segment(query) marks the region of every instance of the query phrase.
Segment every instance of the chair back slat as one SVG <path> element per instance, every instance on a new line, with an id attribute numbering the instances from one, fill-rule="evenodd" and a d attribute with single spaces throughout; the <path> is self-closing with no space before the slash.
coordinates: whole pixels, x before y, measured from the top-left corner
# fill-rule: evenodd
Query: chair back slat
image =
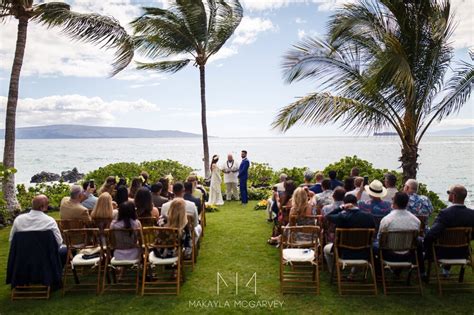
<path id="1" fill-rule="evenodd" d="M 379 245 L 380 249 L 395 251 L 407 251 L 411 250 L 416 249 L 417 245 L 417 239 L 419 232 L 418 230 L 413 230 L 409 231 L 399 231 L 381 232 L 380 235 Z"/>
<path id="2" fill-rule="evenodd" d="M 140 248 L 142 248 L 142 234 L 141 229 L 131 229 L 121 228 L 119 229 L 110 229 L 106 230 L 107 237 L 108 241 L 107 245 L 107 249 L 114 250 L 116 249 L 121 250 Z"/>
<path id="3" fill-rule="evenodd" d="M 283 227 L 282 238 L 281 244 L 282 248 L 303 247 L 317 247 L 320 243 L 320 229 L 318 226 L 308 225 L 306 226 L 289 226 Z M 299 240 L 303 234 L 304 238 L 304 241 Z"/>
<path id="4" fill-rule="evenodd" d="M 159 227 L 143 227 L 143 241 L 145 245 L 149 248 L 158 248 L 156 249 L 164 248 L 162 249 L 169 248 L 175 248 L 180 246 L 180 237 L 181 233 L 177 228 Z"/>
<path id="5" fill-rule="evenodd" d="M 59 228 L 63 231 L 73 229 L 78 229 L 87 228 L 87 224 L 83 221 L 81 220 L 77 220 L 69 219 L 67 220 L 58 220 L 57 222 L 59 226 Z"/>
<path id="6" fill-rule="evenodd" d="M 101 233 L 103 233 L 104 230 L 109 228 L 112 221 L 112 219 L 106 218 L 94 218 L 92 221 L 92 227 L 97 228 L 98 228 Z"/>
<path id="7" fill-rule="evenodd" d="M 84 228 L 80 229 L 69 229 L 64 231 L 66 239 L 66 244 L 69 248 L 78 249 L 95 248 L 100 247 L 102 250 L 102 244 L 100 240 L 100 233 L 98 228 Z"/>
<path id="8" fill-rule="evenodd" d="M 470 245 L 471 238 L 472 228 L 468 227 L 458 227 L 454 228 L 446 228 L 434 244 L 437 247 L 466 247 Z"/>
<path id="9" fill-rule="evenodd" d="M 336 233 L 335 240 L 336 246 L 342 249 L 359 250 L 369 248 L 371 248 L 375 231 L 375 229 L 352 228 L 348 229 L 336 228 Z"/>
<path id="10" fill-rule="evenodd" d="M 158 225 L 157 220 L 155 217 L 139 217 L 138 219 L 143 227 L 151 227 L 156 226 Z"/>

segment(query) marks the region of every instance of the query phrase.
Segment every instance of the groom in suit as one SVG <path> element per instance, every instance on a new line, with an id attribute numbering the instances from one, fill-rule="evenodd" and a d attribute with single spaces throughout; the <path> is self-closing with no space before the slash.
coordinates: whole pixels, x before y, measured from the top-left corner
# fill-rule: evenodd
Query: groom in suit
<path id="1" fill-rule="evenodd" d="M 239 181 L 241 200 L 242 204 L 247 204 L 248 202 L 247 183 L 248 175 L 248 171 L 250 164 L 250 163 L 247 158 L 247 151 L 243 150 L 241 152 L 242 161 L 239 168 L 239 176 L 238 174 Z"/>

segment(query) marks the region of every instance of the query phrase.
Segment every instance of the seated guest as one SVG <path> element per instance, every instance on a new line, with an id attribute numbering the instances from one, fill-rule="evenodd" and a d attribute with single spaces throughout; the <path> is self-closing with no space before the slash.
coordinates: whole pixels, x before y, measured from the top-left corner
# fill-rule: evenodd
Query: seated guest
<path id="1" fill-rule="evenodd" d="M 329 205 L 333 203 L 334 201 L 332 197 L 333 191 L 331 188 L 331 183 L 329 179 L 325 179 L 324 181 L 323 179 L 321 186 L 323 190 L 323 192 L 315 195 L 316 205 L 316 209 L 313 209 L 313 213 L 314 215 L 318 214 L 325 205 Z"/>
<path id="2" fill-rule="evenodd" d="M 200 199 L 193 196 L 192 194 L 193 188 L 193 184 L 190 182 L 185 182 L 184 185 L 185 192 L 183 198 L 184 199 L 192 202 L 196 205 L 198 212 L 198 214 L 201 214 L 202 210 L 202 203 Z"/>
<path id="3" fill-rule="evenodd" d="M 333 196 L 332 194 L 333 199 L 333 203 L 326 205 L 322 208 L 321 215 L 325 216 L 331 212 L 335 209 L 343 205 L 343 201 L 345 196 L 346 191 L 341 187 L 337 187 L 333 192 Z"/>
<path id="4" fill-rule="evenodd" d="M 314 186 L 313 180 L 314 178 L 314 173 L 312 171 L 308 170 L 304 172 L 304 183 L 299 186 L 300 187 L 310 187 Z"/>
<path id="5" fill-rule="evenodd" d="M 110 226 L 110 229 L 141 229 L 141 224 L 137 217 L 135 208 L 135 204 L 131 201 L 127 201 L 122 203 L 119 207 L 118 212 L 118 216 L 117 220 L 113 220 Z M 140 248 L 132 248 L 130 249 L 115 249 L 113 254 L 116 260 L 135 260 L 140 258 L 142 253 Z M 131 241 L 137 242 L 133 238 L 133 234 L 130 235 L 130 240 L 122 239 L 127 235 L 122 235 L 120 240 L 124 242 Z"/>
<path id="6" fill-rule="evenodd" d="M 142 186 L 148 189 L 149 190 L 151 190 L 151 186 L 148 183 L 149 178 L 149 174 L 145 171 L 143 171 L 140 173 L 140 177 L 142 180 Z"/>
<path id="7" fill-rule="evenodd" d="M 94 207 L 96 203 L 98 198 L 95 195 L 94 197 L 95 187 L 90 187 L 90 181 L 85 181 L 82 185 L 83 189 L 85 192 L 86 199 L 84 201 L 83 200 L 81 204 L 89 210 L 92 210 Z"/>
<path id="8" fill-rule="evenodd" d="M 370 200 L 370 199 L 369 195 L 365 192 L 364 185 L 364 178 L 362 177 L 356 177 L 354 180 L 355 189 L 351 191 L 346 192 L 346 196 L 350 194 L 355 196 L 361 201 L 365 201 Z M 362 192 L 359 194 L 360 190 Z"/>
<path id="9" fill-rule="evenodd" d="M 358 168 L 357 167 L 353 167 L 351 170 L 350 175 L 350 177 L 354 177 L 353 178 L 361 176 L 359 174 L 360 172 Z"/>
<path id="10" fill-rule="evenodd" d="M 448 199 L 452 204 L 451 206 L 440 211 L 431 228 L 427 233 L 424 239 L 424 245 L 426 257 L 431 260 L 432 256 L 432 244 L 443 232 L 446 228 L 463 227 L 470 227 L 474 229 L 474 210 L 466 207 L 465 204 L 465 200 L 467 196 L 467 191 L 465 187 L 461 185 L 453 185 L 448 192 Z M 468 252 L 468 248 L 456 248 L 449 250 L 445 249 L 437 254 L 441 258 L 453 259 L 458 258 L 464 258 Z M 474 233 L 472 237 L 474 240 Z"/>
<path id="11" fill-rule="evenodd" d="M 113 198 L 114 196 L 116 185 L 116 177 L 114 176 L 108 176 L 105 181 L 101 187 L 98 192 L 98 195 L 102 194 L 104 192 L 108 192 Z"/>
<path id="12" fill-rule="evenodd" d="M 113 205 L 113 201 L 111 196 L 108 192 L 104 192 L 104 193 L 100 195 L 94 208 L 92 211 L 91 216 L 92 219 L 116 219 L 118 214 L 118 210 L 114 209 Z"/>
<path id="13" fill-rule="evenodd" d="M 326 218 L 329 222 L 335 224 L 336 228 L 375 228 L 375 224 L 372 215 L 362 211 L 357 206 L 357 198 L 353 195 L 346 195 L 344 198 L 344 205 L 343 205 L 329 213 Z M 333 244 L 329 243 L 324 248 L 324 254 L 330 271 L 332 270 L 333 264 Z M 353 259 L 365 259 L 367 255 L 367 252 L 353 251 L 348 252 L 343 252 L 343 257 Z"/>
<path id="14" fill-rule="evenodd" d="M 344 190 L 347 192 L 352 191 L 356 188 L 354 182 L 354 177 L 346 177 L 344 181 Z"/>
<path id="15" fill-rule="evenodd" d="M 32 201 L 32 209 L 28 213 L 22 214 L 16 217 L 13 223 L 10 233 L 9 241 L 11 242 L 15 233 L 17 232 L 32 231 L 42 231 L 51 230 L 54 235 L 58 245 L 58 247 L 62 245 L 63 240 L 59 229 L 55 219 L 44 213 L 48 211 L 49 199 L 44 195 L 36 195 Z"/>
<path id="16" fill-rule="evenodd" d="M 272 187 L 276 187 L 277 192 L 282 193 L 285 191 L 285 181 L 286 181 L 288 177 L 287 174 L 283 173 L 282 172 L 279 176 L 279 183 L 276 184 Z"/>
<path id="17" fill-rule="evenodd" d="M 192 202 L 183 199 L 184 195 L 184 186 L 181 182 L 177 182 L 177 183 L 173 185 L 173 193 L 176 198 L 182 198 L 185 202 L 186 214 L 192 216 L 194 221 L 193 225 L 195 229 L 196 236 L 199 237 L 201 233 L 202 229 L 201 225 L 199 223 L 199 217 L 196 205 Z M 173 201 L 169 201 L 163 205 L 161 211 L 161 215 L 168 216 L 168 212 L 171 206 L 172 202 Z"/>
<path id="18" fill-rule="evenodd" d="M 370 200 L 366 201 L 359 201 L 358 206 L 360 210 L 367 212 L 375 216 L 384 216 L 391 212 L 391 203 L 384 201 L 381 199 L 386 195 L 387 191 L 380 181 L 374 179 L 370 184 L 365 186 L 365 190 L 370 197 Z"/>
<path id="19" fill-rule="evenodd" d="M 343 187 L 343 183 L 336 178 L 337 174 L 336 171 L 332 170 L 328 172 L 328 175 L 330 179 L 331 186 L 331 190 L 334 190 L 335 188 L 340 186 Z"/>
<path id="20" fill-rule="evenodd" d="M 395 175 L 390 173 L 386 173 L 384 177 L 384 184 L 387 190 L 387 194 L 383 199 L 383 200 L 388 202 L 392 202 L 393 198 L 398 191 L 396 187 L 396 185 L 397 179 Z"/>
<path id="21" fill-rule="evenodd" d="M 170 183 L 168 178 L 164 177 L 163 177 L 159 179 L 159 181 L 162 185 L 162 187 L 161 196 L 169 200 L 173 199 L 174 198 L 173 194 L 169 192 Z"/>
<path id="22" fill-rule="evenodd" d="M 81 205 L 81 203 L 85 198 L 84 192 L 81 186 L 77 185 L 72 185 L 70 189 L 70 197 L 65 197 L 61 200 L 60 207 L 60 216 L 61 220 L 82 220 L 86 222 L 92 221 L 89 215 L 88 209 Z"/>
<path id="23" fill-rule="evenodd" d="M 322 193 L 323 192 L 321 184 L 324 179 L 324 175 L 320 172 L 317 172 L 315 176 L 315 184 L 308 189 L 316 194 Z"/>
<path id="24" fill-rule="evenodd" d="M 272 207 L 272 212 L 273 210 L 277 216 L 283 208 L 283 207 L 290 206 L 292 201 L 291 197 L 292 199 L 293 194 L 297 187 L 293 180 L 286 180 L 284 184 L 285 190 L 282 194 L 279 194 L 277 190 L 273 192 L 274 204 Z M 275 218 L 283 225 L 285 225 L 289 222 L 284 222 L 284 218 L 280 215 L 280 217 Z"/>
<path id="25" fill-rule="evenodd" d="M 279 210 L 278 206 L 279 205 L 275 203 L 276 199 L 275 193 L 276 194 L 280 195 L 277 197 L 280 197 L 285 191 L 285 182 L 287 179 L 287 175 L 283 173 L 281 173 L 279 177 L 279 181 L 277 184 L 273 185 L 273 191 L 272 196 L 267 199 L 267 209 L 266 209 L 269 216 L 268 220 L 266 221 L 271 222 L 272 222 L 277 215 Z"/>
<path id="26" fill-rule="evenodd" d="M 198 182 L 197 177 L 196 175 L 189 175 L 186 181 L 192 183 L 193 187 L 192 195 L 197 198 L 201 200 L 204 200 L 205 193 L 205 189 L 204 192 L 200 189 L 198 189 L 198 186 L 200 186 Z"/>
<path id="27" fill-rule="evenodd" d="M 418 183 L 415 179 L 410 179 L 405 183 L 403 191 L 409 195 L 409 202 L 407 208 L 407 210 L 416 215 L 422 215 L 429 216 L 433 211 L 433 207 L 428 197 L 421 195 L 417 195 L 418 189 Z"/>
<path id="28" fill-rule="evenodd" d="M 140 218 L 149 217 L 153 217 L 158 219 L 160 214 L 157 208 L 153 206 L 152 196 L 150 191 L 145 187 L 140 187 L 136 193 L 134 201 L 138 217 Z"/>
<path id="29" fill-rule="evenodd" d="M 133 201 L 133 199 L 131 198 L 129 198 L 129 192 L 126 186 L 120 185 L 122 186 L 118 186 L 116 193 L 115 200 L 117 204 L 118 207 L 123 203 L 127 201 Z"/>
<path id="30" fill-rule="evenodd" d="M 156 182 L 158 183 L 151 185 L 151 190 L 153 203 L 155 207 L 160 208 L 161 208 L 164 203 L 168 202 L 168 199 L 162 196 L 161 195 L 162 187 L 163 187 L 161 183 L 160 182 Z"/>
<path id="31" fill-rule="evenodd" d="M 17 216 L 14 221 L 10 233 L 9 240 L 11 243 L 8 260 L 6 280 L 6 284 L 11 284 L 12 288 L 23 285 L 40 284 L 50 286 L 53 290 L 60 287 L 61 281 L 62 268 L 65 264 L 67 255 L 67 247 L 62 245 L 63 240 L 56 221 L 45 213 L 48 209 L 49 199 L 44 195 L 36 195 L 32 201 L 32 209 L 27 213 Z M 43 233 L 46 231 L 51 231 L 51 233 Z"/>
<path id="32" fill-rule="evenodd" d="M 170 205 L 166 215 L 162 214 L 158 222 L 159 226 L 164 227 L 175 228 L 179 230 L 181 235 L 182 245 L 185 249 L 185 253 L 189 252 L 189 248 L 192 248 L 192 237 L 190 231 L 186 231 L 187 222 L 186 203 L 185 199 L 177 198 L 171 201 L 170 200 Z M 176 256 L 176 249 L 162 249 L 158 250 L 154 250 L 154 254 L 158 257 L 165 258 L 172 257 Z"/>
<path id="33" fill-rule="evenodd" d="M 308 190 L 302 187 L 298 187 L 294 192 L 292 198 L 292 206 L 290 212 L 290 216 L 296 216 L 296 220 L 294 223 L 297 225 L 315 225 L 315 222 L 314 218 L 307 218 L 312 215 L 312 211 L 313 205 L 309 195 Z"/>
<path id="34" fill-rule="evenodd" d="M 171 173 L 165 176 L 165 177 L 168 181 L 169 185 L 168 186 L 168 193 L 171 195 L 173 195 L 173 188 L 174 182 L 174 178 Z"/>
<path id="35" fill-rule="evenodd" d="M 129 190 L 129 198 L 134 199 L 137 192 L 142 186 L 143 184 L 142 179 L 139 177 L 135 177 L 134 179 L 133 177 Z"/>

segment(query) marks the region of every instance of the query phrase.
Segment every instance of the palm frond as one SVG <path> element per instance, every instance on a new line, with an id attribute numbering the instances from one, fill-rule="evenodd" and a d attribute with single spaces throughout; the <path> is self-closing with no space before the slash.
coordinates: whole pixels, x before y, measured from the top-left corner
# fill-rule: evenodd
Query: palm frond
<path id="1" fill-rule="evenodd" d="M 132 60 L 134 55 L 134 45 L 132 39 L 118 21 L 111 17 L 104 16 L 97 14 L 83 14 L 70 11 L 70 6 L 64 3 L 54 2 L 42 4 L 35 7 L 33 20 L 50 27 L 59 27 L 65 34 L 74 39 L 99 45 L 103 48 L 116 50 L 113 65 L 112 76 L 116 74 L 128 66 Z"/>
<path id="2" fill-rule="evenodd" d="M 389 119 L 386 114 L 379 110 L 353 99 L 338 96 L 334 96 L 328 93 L 312 93 L 281 109 L 271 126 L 275 129 L 278 129 L 282 131 L 286 131 L 293 126 L 298 123 L 310 125 L 315 125 L 338 122 L 341 122 L 345 129 L 349 129 L 357 132 L 372 131 L 376 131 L 390 125 Z"/>
<path id="3" fill-rule="evenodd" d="M 216 20 L 212 29 L 209 29 L 209 36 L 207 42 L 207 56 L 210 56 L 218 52 L 220 49 L 233 34 L 239 25 L 243 17 L 243 8 L 238 0 L 231 0 L 227 2 L 224 0 L 217 0 Z"/>
<path id="4" fill-rule="evenodd" d="M 175 73 L 183 68 L 187 65 L 188 65 L 191 60 L 189 59 L 184 59 L 182 60 L 168 61 L 164 61 L 152 63 L 147 63 L 137 62 L 137 69 L 142 70 L 153 70 L 161 72 L 171 73 Z"/>
<path id="5" fill-rule="evenodd" d="M 207 25 L 207 16 L 206 9 L 204 5 L 203 1 L 176 0 L 176 4 L 175 6 L 176 10 L 180 12 L 186 22 L 186 25 L 193 37 L 202 49 L 202 44 L 206 41 L 208 32 Z"/>

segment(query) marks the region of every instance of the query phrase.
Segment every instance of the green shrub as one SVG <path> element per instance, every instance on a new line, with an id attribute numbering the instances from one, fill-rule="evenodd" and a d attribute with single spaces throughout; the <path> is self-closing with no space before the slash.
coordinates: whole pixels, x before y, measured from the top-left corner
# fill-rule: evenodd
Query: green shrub
<path id="1" fill-rule="evenodd" d="M 290 179 L 294 181 L 297 186 L 303 183 L 304 183 L 304 173 L 309 169 L 306 167 L 295 167 L 291 168 L 283 168 L 276 173 L 273 179 L 272 184 L 278 183 L 279 181 L 279 176 L 281 173 L 285 173 L 288 177 L 288 179 Z"/>
<path id="2" fill-rule="evenodd" d="M 62 198 L 69 195 L 70 189 L 70 185 L 63 183 L 55 183 L 50 185 L 43 183 L 41 183 L 34 186 L 30 186 L 27 190 L 24 184 L 17 185 L 17 198 L 23 210 L 31 207 L 31 202 L 34 197 L 39 194 L 43 194 L 47 196 L 49 200 L 49 204 L 54 210 L 58 210 L 61 202 Z"/>
<path id="3" fill-rule="evenodd" d="M 96 170 L 90 172 L 85 175 L 84 180 L 94 179 L 98 187 L 102 186 L 108 176 L 114 176 L 123 177 L 129 179 L 131 179 L 139 175 L 142 170 L 139 164 L 131 162 L 118 162 L 120 163 L 115 163 L 107 165 L 108 166 L 101 167 Z"/>
<path id="4" fill-rule="evenodd" d="M 274 176 L 274 170 L 266 163 L 260 163 L 252 162 L 251 166 L 249 170 L 248 186 L 255 187 L 269 187 L 273 184 L 272 179 Z"/>
<path id="5" fill-rule="evenodd" d="M 268 199 L 271 195 L 271 190 L 268 188 L 261 187 L 257 188 L 253 187 L 249 187 L 248 190 L 248 196 L 249 200 L 259 200 Z"/>

